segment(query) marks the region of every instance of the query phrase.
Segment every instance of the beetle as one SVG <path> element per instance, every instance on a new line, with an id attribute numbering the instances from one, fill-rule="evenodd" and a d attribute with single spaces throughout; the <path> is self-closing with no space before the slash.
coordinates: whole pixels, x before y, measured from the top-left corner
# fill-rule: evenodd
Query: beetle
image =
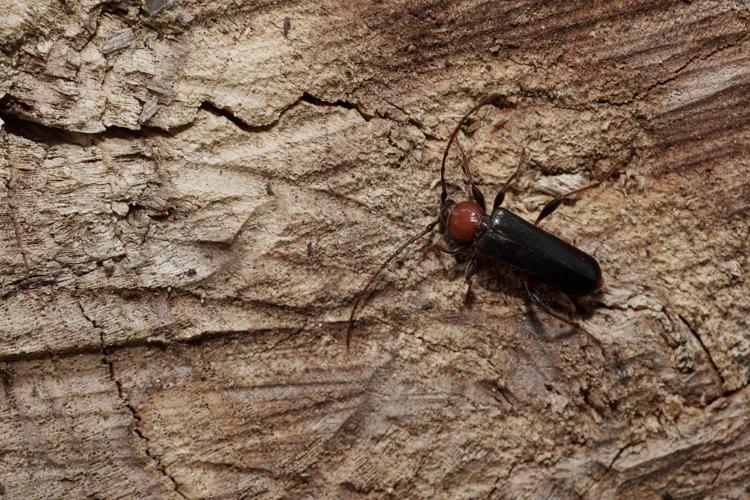
<path id="1" fill-rule="evenodd" d="M 470 257 L 464 274 L 467 285 L 465 304 L 470 298 L 472 277 L 476 274 L 479 257 L 485 257 L 510 267 L 520 274 L 527 292 L 532 301 L 552 316 L 576 328 L 580 328 L 576 323 L 553 311 L 546 305 L 537 291 L 529 285 L 530 280 L 542 282 L 567 294 L 577 296 L 588 295 L 602 288 L 604 283 L 600 266 L 593 256 L 539 227 L 540 222 L 551 214 L 566 200 L 600 185 L 615 172 L 615 165 L 598 181 L 555 197 L 544 206 L 533 224 L 501 206 L 508 190 L 517 176 L 526 158 L 525 153 L 521 153 L 517 168 L 495 196 L 491 213 L 487 212 L 484 195 L 475 184 L 469 170 L 467 157 L 457 137 L 460 131 L 477 111 L 487 105 L 503 108 L 511 108 L 515 105 L 500 94 L 491 94 L 480 101 L 463 116 L 449 137 L 442 158 L 440 172 L 441 191 L 439 216 L 422 231 L 402 244 L 388 257 L 356 296 L 350 314 L 345 344 L 349 346 L 354 325 L 356 312 L 369 288 L 392 260 L 411 244 L 437 229 L 443 236 L 443 242 L 429 245 L 422 251 L 422 257 L 434 250 L 452 254 L 470 251 Z M 446 162 L 453 143 L 457 144 L 462 169 L 471 198 L 457 203 L 449 198 L 445 178 Z"/>

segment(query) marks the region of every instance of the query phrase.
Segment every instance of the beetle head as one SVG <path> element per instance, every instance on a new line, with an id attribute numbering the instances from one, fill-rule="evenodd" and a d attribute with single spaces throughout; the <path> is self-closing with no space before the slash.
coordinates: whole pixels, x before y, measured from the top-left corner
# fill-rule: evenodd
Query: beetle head
<path id="1" fill-rule="evenodd" d="M 464 201 L 456 204 L 449 199 L 445 204 L 441 214 L 441 225 L 445 233 L 449 238 L 457 243 L 465 245 L 470 243 L 480 236 L 483 232 L 485 227 L 484 219 L 485 215 L 484 211 L 476 201 L 472 200 Z"/>

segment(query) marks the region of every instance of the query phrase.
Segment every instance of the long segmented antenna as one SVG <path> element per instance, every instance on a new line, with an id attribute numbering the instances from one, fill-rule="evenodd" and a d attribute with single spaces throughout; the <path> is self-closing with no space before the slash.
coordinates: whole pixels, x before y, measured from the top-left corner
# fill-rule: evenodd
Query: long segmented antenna
<path id="1" fill-rule="evenodd" d="M 346 342 L 347 350 L 349 347 L 354 324 L 354 320 L 356 312 L 370 286 L 374 283 L 377 278 L 390 262 L 406 248 L 423 236 L 433 231 L 439 222 L 439 219 L 432 222 L 422 231 L 405 242 L 386 259 L 376 272 L 372 275 L 362 290 L 358 294 L 352 307 L 346 337 Z"/>
<path id="2" fill-rule="evenodd" d="M 442 192 L 441 193 L 441 207 L 447 199 L 447 190 L 445 180 L 446 161 L 451 147 L 459 131 L 466 123 L 469 118 L 481 108 L 487 105 L 491 104 L 497 107 L 502 107 L 509 108 L 514 107 L 514 104 L 508 101 L 506 97 L 500 94 L 491 94 L 480 101 L 463 116 L 449 137 L 442 159 L 440 175 Z M 468 165 L 462 164 L 462 168 L 469 179 L 471 179 L 471 175 L 468 171 Z"/>

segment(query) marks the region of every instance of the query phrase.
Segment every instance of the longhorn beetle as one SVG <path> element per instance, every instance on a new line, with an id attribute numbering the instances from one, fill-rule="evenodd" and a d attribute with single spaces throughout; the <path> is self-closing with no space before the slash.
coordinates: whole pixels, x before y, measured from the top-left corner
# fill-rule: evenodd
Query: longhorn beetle
<path id="1" fill-rule="evenodd" d="M 465 303 L 469 300 L 472 276 L 477 272 L 478 257 L 483 256 L 509 266 L 518 272 L 532 301 L 550 315 L 576 328 L 580 328 L 577 324 L 550 309 L 529 283 L 530 279 L 545 283 L 567 294 L 584 295 L 594 292 L 604 286 L 600 266 L 592 256 L 539 227 L 539 223 L 555 211 L 565 200 L 600 185 L 614 173 L 614 166 L 598 181 L 555 197 L 544 206 L 533 225 L 501 206 L 507 192 L 525 160 L 525 153 L 521 154 L 516 170 L 507 180 L 495 197 L 491 213 L 487 214 L 484 196 L 474 182 L 469 170 L 467 157 L 456 136 L 474 113 L 488 104 L 500 108 L 513 108 L 513 104 L 502 95 L 492 94 L 481 100 L 463 116 L 449 137 L 442 158 L 440 172 L 441 191 L 439 216 L 422 231 L 406 241 L 393 252 L 370 278 L 354 300 L 347 329 L 346 343 L 349 347 L 357 310 L 369 288 L 389 263 L 407 247 L 436 228 L 443 236 L 443 242 L 429 245 L 422 251 L 422 257 L 432 250 L 455 254 L 468 250 L 471 254 L 464 274 L 467 285 Z M 461 166 L 471 199 L 456 203 L 448 197 L 445 177 L 446 161 L 454 141 L 458 147 Z"/>

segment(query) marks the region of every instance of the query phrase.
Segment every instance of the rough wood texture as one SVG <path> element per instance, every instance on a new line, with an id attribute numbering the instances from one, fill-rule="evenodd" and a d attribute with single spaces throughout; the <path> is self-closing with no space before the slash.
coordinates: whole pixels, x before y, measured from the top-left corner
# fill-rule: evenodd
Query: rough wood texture
<path id="1" fill-rule="evenodd" d="M 750 486 L 750 295 L 748 254 L 750 178 L 750 11 L 743 1 L 493 2 L 334 2 L 0 1 L 0 175 L 0 449 L 0 492 L 8 498 L 422 497 L 457 498 L 747 498 Z M 554 214 L 544 226 L 597 256 L 604 270 L 607 290 L 576 305 L 550 294 L 560 310 L 578 317 L 588 336 L 541 314 L 527 315 L 523 289 L 508 270 L 486 266 L 476 279 L 474 307 L 462 309 L 463 271 L 452 259 L 433 257 L 417 267 L 414 249 L 388 272 L 365 308 L 349 354 L 342 337 L 352 296 L 391 249 L 436 216 L 438 191 L 431 188 L 444 142 L 461 113 L 488 92 L 504 92 L 517 108 L 485 110 L 461 140 L 490 200 L 525 148 L 530 158 L 506 204 L 531 219 L 551 195 L 589 182 L 617 164 L 614 180 Z M 450 178 L 460 181 L 453 161 Z"/>

